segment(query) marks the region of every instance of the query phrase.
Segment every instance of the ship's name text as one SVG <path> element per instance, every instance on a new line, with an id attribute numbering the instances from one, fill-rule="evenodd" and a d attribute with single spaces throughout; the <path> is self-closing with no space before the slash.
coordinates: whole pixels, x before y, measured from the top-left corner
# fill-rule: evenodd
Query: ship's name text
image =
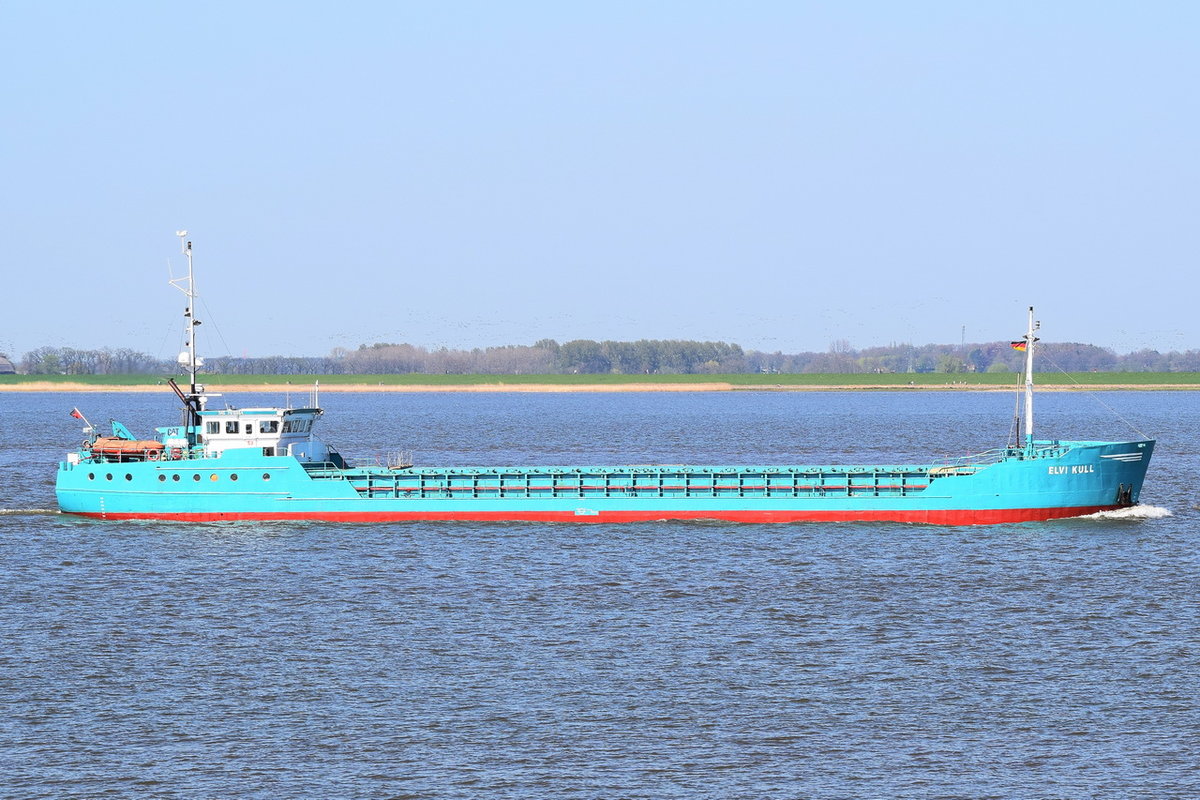
<path id="1" fill-rule="evenodd" d="M 1072 466 L 1052 466 L 1048 467 L 1048 474 L 1052 475 L 1069 474 L 1083 474 L 1095 472 L 1095 465 L 1074 465 Z"/>

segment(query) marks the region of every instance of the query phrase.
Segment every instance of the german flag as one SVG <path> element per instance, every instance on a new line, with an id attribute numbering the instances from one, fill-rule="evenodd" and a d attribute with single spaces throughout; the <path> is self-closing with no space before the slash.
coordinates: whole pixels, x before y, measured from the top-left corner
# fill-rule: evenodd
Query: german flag
<path id="1" fill-rule="evenodd" d="M 1011 343 L 1011 347 L 1016 350 L 1021 351 L 1027 351 L 1027 341 L 1015 341 Z"/>

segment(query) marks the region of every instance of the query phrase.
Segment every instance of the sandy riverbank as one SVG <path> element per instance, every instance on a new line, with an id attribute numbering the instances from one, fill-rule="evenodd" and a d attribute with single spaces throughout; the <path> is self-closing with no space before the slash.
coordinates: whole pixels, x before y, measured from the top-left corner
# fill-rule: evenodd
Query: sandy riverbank
<path id="1" fill-rule="evenodd" d="M 1014 391 L 1013 385 L 985 385 L 958 383 L 919 385 L 872 384 L 818 385 L 746 385 L 723 382 L 695 383 L 663 383 L 600 384 L 507 384 L 503 383 L 447 385 L 425 384 L 323 384 L 319 390 L 325 393 L 397 393 L 460 392 L 479 393 L 498 392 L 521 393 L 621 393 L 628 392 L 809 391 Z M 162 385 L 113 386 L 82 383 L 29 382 L 16 384 L 0 384 L 0 392 L 33 392 L 88 393 L 97 392 L 170 393 L 169 387 Z M 1200 390 L 1200 384 L 1130 384 L 1052 385 L 1038 384 L 1038 391 L 1137 391 Z M 212 394 L 261 393 L 306 393 L 310 387 L 304 385 L 254 384 L 210 385 L 207 390 Z"/>

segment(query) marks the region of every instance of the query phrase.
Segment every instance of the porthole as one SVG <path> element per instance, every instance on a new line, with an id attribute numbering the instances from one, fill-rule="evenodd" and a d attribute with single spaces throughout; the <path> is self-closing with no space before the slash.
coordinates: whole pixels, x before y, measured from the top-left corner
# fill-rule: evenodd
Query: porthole
<path id="1" fill-rule="evenodd" d="M 113 475 L 111 473 L 107 473 L 109 474 L 106 474 L 106 480 L 110 481 L 113 479 Z"/>
<path id="2" fill-rule="evenodd" d="M 238 479 L 238 475 L 236 474 L 231 474 L 230 476 L 230 480 L 233 481 L 237 481 Z"/>
<path id="3" fill-rule="evenodd" d="M 94 480 L 95 478 L 95 473 L 89 473 L 88 475 L 88 479 L 90 480 Z"/>
<path id="4" fill-rule="evenodd" d="M 263 473 L 262 479 L 265 481 L 269 481 L 271 477 L 269 473 Z"/>
<path id="5" fill-rule="evenodd" d="M 214 473 L 210 475 L 210 481 L 215 483 L 218 479 L 218 475 Z"/>
<path id="6" fill-rule="evenodd" d="M 126 481 L 131 481 L 132 479 L 132 474 L 128 473 L 126 473 L 125 477 Z"/>
<path id="7" fill-rule="evenodd" d="M 165 482 L 166 480 L 166 475 L 161 473 L 158 477 L 158 478 L 160 482 Z"/>
<path id="8" fill-rule="evenodd" d="M 197 482 L 201 480 L 201 476 L 198 474 L 194 474 L 193 476 L 193 480 Z"/>
<path id="9" fill-rule="evenodd" d="M 172 476 L 174 481 L 178 482 L 181 478 L 180 474 L 177 473 Z"/>

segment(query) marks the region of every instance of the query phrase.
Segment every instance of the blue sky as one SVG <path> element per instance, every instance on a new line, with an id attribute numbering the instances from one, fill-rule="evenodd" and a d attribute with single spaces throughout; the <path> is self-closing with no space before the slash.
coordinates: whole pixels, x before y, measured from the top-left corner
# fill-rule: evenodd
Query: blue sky
<path id="1" fill-rule="evenodd" d="M 184 298 L 166 280 L 184 268 L 174 231 L 190 230 L 203 302 L 200 348 L 210 355 L 324 354 L 380 340 L 463 348 L 556 339 L 717 338 L 771 351 L 825 350 L 834 339 L 859 347 L 899 342 L 991 341 L 1021 334 L 1026 306 L 1036 305 L 1046 340 L 1093 342 L 1120 350 L 1200 348 L 1200 316 L 1195 311 L 1200 169 L 1199 4 L 1100 2 L 402 3 L 6 3 L 0 6 L 2 208 L 0 250 L 4 281 L 0 349 L 16 356 L 38 346 L 127 347 L 168 358 L 178 350 Z"/>

